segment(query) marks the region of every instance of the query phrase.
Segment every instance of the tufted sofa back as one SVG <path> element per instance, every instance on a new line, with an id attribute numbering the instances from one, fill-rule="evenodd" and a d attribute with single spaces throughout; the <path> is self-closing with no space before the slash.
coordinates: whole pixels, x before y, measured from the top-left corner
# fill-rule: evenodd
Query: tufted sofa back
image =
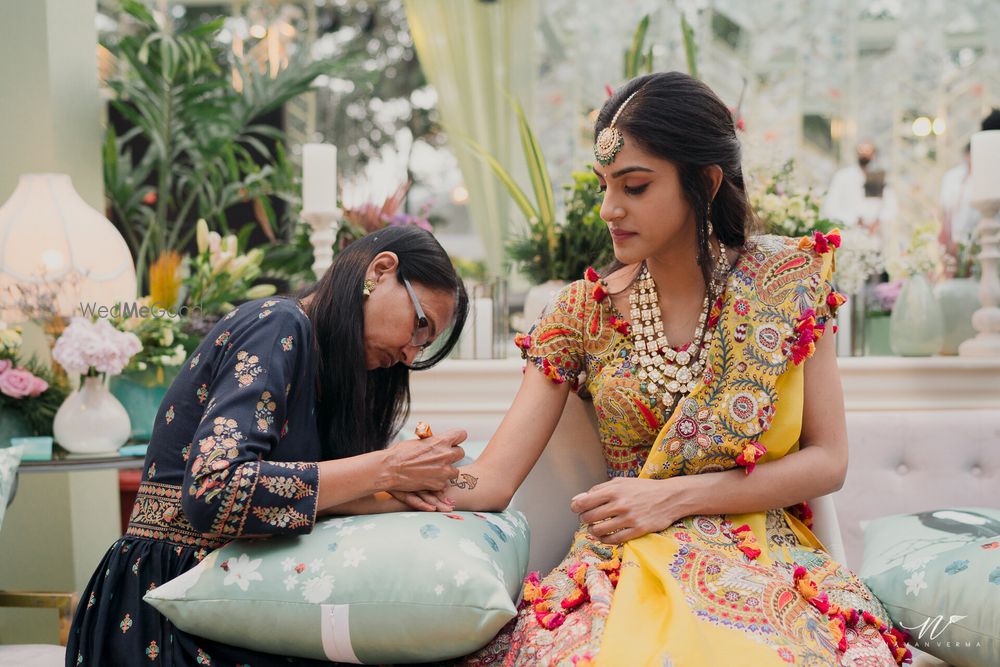
<path id="1" fill-rule="evenodd" d="M 985 506 L 1000 507 L 1000 406 L 993 410 L 881 411 L 847 411 L 850 455 L 847 479 L 842 489 L 833 495 L 837 511 L 849 566 L 855 570 L 860 567 L 863 555 L 863 535 L 860 522 L 882 516 L 955 506 Z"/>

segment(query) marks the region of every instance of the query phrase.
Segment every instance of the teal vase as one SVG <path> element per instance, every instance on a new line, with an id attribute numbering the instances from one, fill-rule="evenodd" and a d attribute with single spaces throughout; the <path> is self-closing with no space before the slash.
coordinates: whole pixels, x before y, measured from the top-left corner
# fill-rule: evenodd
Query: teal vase
<path id="1" fill-rule="evenodd" d="M 893 354 L 890 344 L 890 317 L 888 312 L 883 314 L 868 314 L 864 321 L 864 350 L 865 356 L 889 356 Z"/>
<path id="2" fill-rule="evenodd" d="M 929 282 L 921 273 L 909 278 L 903 286 L 893 308 L 890 320 L 890 342 L 893 352 L 902 356 L 931 356 L 940 352 L 944 342 L 944 324 L 942 312 Z"/>
<path id="3" fill-rule="evenodd" d="M 181 367 L 171 367 L 162 369 L 151 369 L 144 371 L 127 371 L 111 378 L 109 385 L 110 391 L 122 404 L 128 414 L 131 426 L 130 440 L 141 442 L 148 442 L 158 410 L 167 390 Z"/>
<path id="4" fill-rule="evenodd" d="M 35 435 L 32 428 L 27 420 L 19 410 L 15 410 L 8 408 L 0 408 L 0 448 L 11 447 L 11 438 L 22 437 L 26 437 Z"/>

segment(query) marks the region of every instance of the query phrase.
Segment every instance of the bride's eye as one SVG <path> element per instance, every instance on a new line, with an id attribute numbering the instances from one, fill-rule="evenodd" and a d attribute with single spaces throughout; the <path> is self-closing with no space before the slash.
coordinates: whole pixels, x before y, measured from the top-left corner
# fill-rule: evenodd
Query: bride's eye
<path id="1" fill-rule="evenodd" d="M 638 195 L 643 193 L 647 188 L 649 184 L 647 183 L 642 185 L 634 187 L 625 186 L 624 189 L 625 193 L 629 195 Z"/>

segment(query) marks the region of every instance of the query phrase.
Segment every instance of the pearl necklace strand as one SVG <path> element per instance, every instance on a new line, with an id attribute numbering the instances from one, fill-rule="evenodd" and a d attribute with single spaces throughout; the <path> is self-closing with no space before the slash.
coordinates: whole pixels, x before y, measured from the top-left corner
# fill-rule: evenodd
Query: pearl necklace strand
<path id="1" fill-rule="evenodd" d="M 644 261 L 636 285 L 628 297 L 631 308 L 632 336 L 635 349 L 632 358 L 632 364 L 639 368 L 640 389 L 652 397 L 653 403 L 661 402 L 667 410 L 671 409 L 679 398 L 693 391 L 704 370 L 703 355 L 712 337 L 712 331 L 706 333 L 705 328 L 712 300 L 720 294 L 720 281 L 730 270 L 724 246 L 721 246 L 718 260 L 710 280 L 692 342 L 685 350 L 678 352 L 671 347 L 664 333 L 658 294 L 655 284 Z"/>

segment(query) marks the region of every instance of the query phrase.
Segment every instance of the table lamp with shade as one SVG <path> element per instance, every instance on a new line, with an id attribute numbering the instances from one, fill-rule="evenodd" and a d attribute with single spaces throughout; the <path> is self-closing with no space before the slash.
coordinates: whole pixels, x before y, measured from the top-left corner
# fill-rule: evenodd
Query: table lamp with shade
<path id="1" fill-rule="evenodd" d="M 111 305 L 119 301 L 131 301 L 136 296 L 136 278 L 133 260 L 127 244 L 113 224 L 83 200 L 73 187 L 70 177 L 65 174 L 26 174 L 21 176 L 14 192 L 0 209 L 0 307 L 0 319 L 12 324 L 30 318 L 18 305 L 16 297 L 19 288 L 50 286 L 57 290 L 54 315 L 65 317 L 80 314 L 80 304 Z"/>
<path id="2" fill-rule="evenodd" d="M 959 345 L 959 356 L 1000 356 L 1000 277 L 997 272 L 1000 265 L 1000 130 L 989 130 L 973 134 L 970 144 L 972 190 L 971 195 L 972 204 L 983 214 L 975 231 L 981 250 L 978 256 L 981 270 L 981 280 L 979 290 L 980 308 L 973 314 L 972 323 L 978 334 Z"/>
<path id="3" fill-rule="evenodd" d="M 0 208 L 0 319 L 14 323 L 45 316 L 49 336 L 58 336 L 67 318 L 82 314 L 81 307 L 109 307 L 118 302 L 130 302 L 136 296 L 136 278 L 133 260 L 127 244 L 112 223 L 85 202 L 74 189 L 70 177 L 65 174 L 26 174 L 21 176 L 13 194 Z M 102 383 L 98 389 L 89 377 L 82 389 L 71 394 L 57 415 L 54 427 L 56 438 L 64 448 L 75 453 L 92 453 L 116 450 L 127 439 L 130 429 L 127 412 Z M 60 423 L 75 405 L 80 416 L 90 418 L 85 425 L 71 419 L 60 429 Z M 38 313 L 39 304 L 26 304 L 25 300 L 44 293 L 49 304 Z"/>

